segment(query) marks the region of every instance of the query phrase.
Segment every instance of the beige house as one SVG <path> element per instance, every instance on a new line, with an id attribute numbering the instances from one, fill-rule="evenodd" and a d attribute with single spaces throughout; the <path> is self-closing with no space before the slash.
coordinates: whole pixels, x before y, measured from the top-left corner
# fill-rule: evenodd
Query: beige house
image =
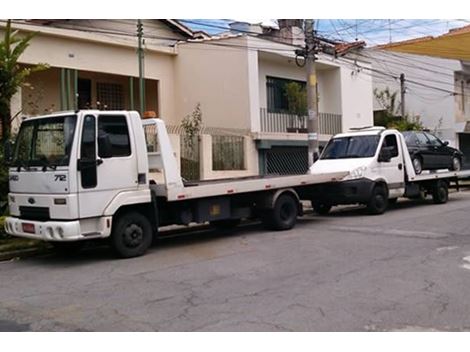
<path id="1" fill-rule="evenodd" d="M 288 112 L 284 90 L 285 84 L 292 81 L 305 84 L 305 69 L 297 66 L 294 53 L 296 43 L 282 43 L 274 37 L 245 35 L 236 31 L 216 37 L 194 32 L 176 20 L 143 20 L 145 95 L 145 111 L 155 111 L 157 116 L 165 120 L 171 133 L 175 150 L 181 160 L 182 173 L 187 178 L 212 178 L 245 176 L 261 174 L 303 172 L 305 168 L 307 140 L 305 116 L 296 116 Z M 27 21 L 14 21 L 14 27 L 25 32 L 38 32 L 21 59 L 22 64 L 48 63 L 51 69 L 31 75 L 30 86 L 23 88 L 12 103 L 12 112 L 19 112 L 18 117 L 42 114 L 47 112 L 80 108 L 121 109 L 139 109 L 138 59 L 137 54 L 136 20 L 31 20 Z M 321 54 L 317 64 L 317 73 L 319 85 L 320 139 L 325 143 L 332 134 L 354 127 L 372 124 L 372 85 L 370 76 L 356 70 L 331 56 Z M 201 108 L 203 127 L 195 143 L 188 143 L 180 126 L 182 119 L 193 111 L 199 103 Z M 0 29 L 6 24 L 0 21 Z"/>

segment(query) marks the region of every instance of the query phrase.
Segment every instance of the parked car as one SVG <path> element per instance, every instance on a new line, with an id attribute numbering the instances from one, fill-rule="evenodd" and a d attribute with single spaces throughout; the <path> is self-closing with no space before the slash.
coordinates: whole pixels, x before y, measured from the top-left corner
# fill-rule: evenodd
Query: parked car
<path id="1" fill-rule="evenodd" d="M 403 133 L 413 164 L 416 174 L 420 174 L 424 170 L 448 169 L 457 171 L 461 169 L 464 154 L 457 149 L 448 146 L 448 142 L 442 142 L 437 136 L 425 131 L 405 131 Z"/>

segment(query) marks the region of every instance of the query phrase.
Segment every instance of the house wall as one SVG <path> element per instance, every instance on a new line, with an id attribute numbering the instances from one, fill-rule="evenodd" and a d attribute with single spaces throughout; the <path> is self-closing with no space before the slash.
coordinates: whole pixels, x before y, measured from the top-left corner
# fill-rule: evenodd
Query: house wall
<path id="1" fill-rule="evenodd" d="M 444 139 L 449 140 L 452 144 L 456 145 L 456 137 L 455 133 L 459 128 L 455 112 L 456 98 L 446 91 L 454 91 L 454 71 L 462 69 L 459 61 L 410 54 L 392 53 L 384 51 L 375 50 L 369 51 L 367 55 L 371 57 L 371 63 L 375 69 L 397 76 L 404 72 L 405 79 L 416 81 L 435 88 L 430 88 L 408 82 L 406 84 L 405 107 L 406 113 L 412 116 L 418 116 L 425 127 L 435 131 Z M 373 87 L 381 91 L 387 87 L 398 92 L 398 104 L 400 100 L 400 84 L 398 80 L 374 73 Z M 374 98 L 374 100 L 374 110 L 382 109 Z"/>
<path id="2" fill-rule="evenodd" d="M 341 99 L 342 121 L 342 128 L 344 132 L 354 127 L 361 127 L 373 125 L 373 110 L 372 87 L 372 77 L 364 71 L 358 72 L 347 66 L 341 66 L 340 72 L 341 80 Z M 366 66 L 368 64 L 362 64 L 362 66 Z"/>
<path id="3" fill-rule="evenodd" d="M 59 28 L 86 31 L 94 30 L 113 33 L 124 33 L 130 35 L 136 35 L 137 31 L 137 20 L 115 19 L 69 19 L 67 20 L 55 20 L 48 26 Z M 187 39 L 182 34 L 175 29 L 170 28 L 163 22 L 159 20 L 149 19 L 144 19 L 142 22 L 144 35 L 146 42 L 156 45 L 172 45 L 175 41 Z"/>
<path id="4" fill-rule="evenodd" d="M 246 49 L 235 47 L 244 44 L 244 38 L 235 38 L 231 40 L 224 40 L 222 45 L 220 41 L 214 41 L 213 45 L 205 43 L 194 43 L 179 45 L 178 50 L 178 55 L 175 61 L 175 100 L 178 101 L 174 123 L 179 123 L 183 117 L 191 113 L 197 104 L 201 103 L 202 117 L 204 126 L 250 130 L 251 125 L 250 118 L 250 105 L 248 83 L 248 58 Z"/>
<path id="5" fill-rule="evenodd" d="M 305 68 L 298 67 L 292 58 L 259 58 L 259 99 L 261 108 L 267 108 L 267 90 L 266 88 L 267 76 L 302 81 L 306 82 L 306 77 Z M 322 112 L 341 114 L 341 85 L 339 69 L 337 68 L 317 70 L 318 89 L 319 99 L 319 111 Z"/>
<path id="6" fill-rule="evenodd" d="M 29 47 L 20 58 L 20 63 L 27 64 L 47 63 L 51 68 L 68 68 L 83 71 L 97 72 L 114 75 L 138 77 L 138 63 L 135 47 L 100 43 L 91 41 L 40 33 L 33 38 Z M 169 121 L 175 120 L 175 114 L 174 55 L 156 51 L 149 50 L 145 51 L 145 77 L 154 80 L 158 80 L 159 87 L 158 94 L 160 116 Z M 51 74 L 48 70 L 46 75 L 52 74 L 49 78 L 55 83 L 41 81 L 49 89 L 51 84 L 55 84 L 60 81 L 55 72 Z M 51 103 L 56 99 L 56 93 L 51 93 L 55 96 L 50 97 Z M 139 85 L 135 84 L 135 90 Z M 146 96 L 154 93 L 150 92 Z"/>

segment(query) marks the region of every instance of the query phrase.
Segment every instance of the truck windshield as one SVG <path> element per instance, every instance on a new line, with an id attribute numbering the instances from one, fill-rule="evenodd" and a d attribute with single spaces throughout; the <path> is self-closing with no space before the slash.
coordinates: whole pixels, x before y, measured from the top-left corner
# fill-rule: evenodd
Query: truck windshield
<path id="1" fill-rule="evenodd" d="M 13 157 L 13 165 L 19 167 L 40 166 L 54 168 L 58 166 L 65 166 L 69 164 L 70 154 L 77 118 L 74 114 L 70 116 L 61 116 L 48 118 L 27 120 L 22 123 L 15 145 L 15 149 Z"/>
<path id="2" fill-rule="evenodd" d="M 321 159 L 332 159 L 355 158 L 365 158 L 374 156 L 379 142 L 379 135 L 363 135 L 361 136 L 340 137 L 331 139 L 325 148 L 320 158 Z"/>

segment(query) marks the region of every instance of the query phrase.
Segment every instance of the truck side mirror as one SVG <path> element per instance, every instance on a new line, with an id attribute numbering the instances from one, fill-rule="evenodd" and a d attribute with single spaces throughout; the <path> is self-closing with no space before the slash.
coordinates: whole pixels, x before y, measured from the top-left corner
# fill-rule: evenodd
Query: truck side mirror
<path id="1" fill-rule="evenodd" d="M 98 155 L 103 158 L 109 158 L 113 156 L 112 147 L 112 145 L 108 134 L 106 133 L 100 133 L 98 137 Z"/>
<path id="2" fill-rule="evenodd" d="M 383 147 L 380 152 L 378 158 L 378 162 L 390 162 L 390 161 L 392 157 L 392 152 L 390 148 L 391 147 Z"/>
<path id="3" fill-rule="evenodd" d="M 450 145 L 449 144 L 449 141 L 445 141 L 442 143 L 446 146 Z"/>

